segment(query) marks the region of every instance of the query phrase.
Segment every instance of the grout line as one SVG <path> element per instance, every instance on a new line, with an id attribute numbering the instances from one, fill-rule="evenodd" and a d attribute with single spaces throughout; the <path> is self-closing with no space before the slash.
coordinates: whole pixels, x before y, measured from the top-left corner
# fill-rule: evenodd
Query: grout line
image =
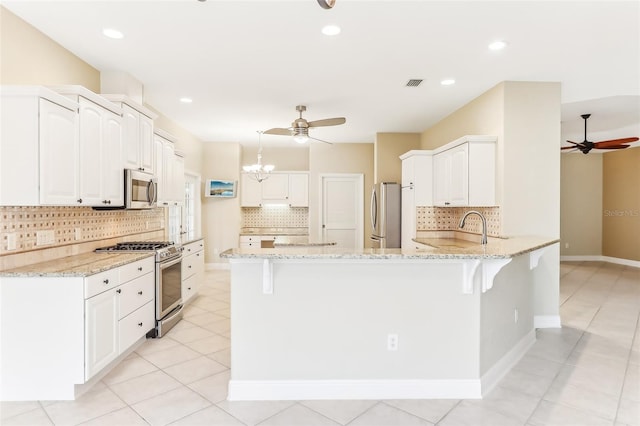
<path id="1" fill-rule="evenodd" d="M 631 347 L 629 349 L 629 353 L 627 359 L 622 386 L 620 392 L 616 409 L 616 413 L 614 419 L 614 425 L 618 419 L 618 415 L 620 407 L 624 392 L 625 385 L 627 382 L 627 378 L 629 370 L 629 367 L 631 363 L 631 357 L 633 350 L 634 345 L 636 340 L 638 336 L 638 330 L 640 323 L 640 312 L 636 319 L 636 329 L 631 343 Z"/>

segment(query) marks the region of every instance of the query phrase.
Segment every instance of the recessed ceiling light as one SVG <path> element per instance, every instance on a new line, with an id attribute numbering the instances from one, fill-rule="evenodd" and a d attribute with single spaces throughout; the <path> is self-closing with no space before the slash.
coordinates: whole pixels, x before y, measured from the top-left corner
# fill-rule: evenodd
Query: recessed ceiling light
<path id="1" fill-rule="evenodd" d="M 180 97 L 180 102 L 185 103 L 191 103 L 194 101 L 191 98 L 187 97 L 182 97 L 181 99 Z"/>
<path id="2" fill-rule="evenodd" d="M 506 41 L 498 40 L 489 44 L 488 47 L 491 50 L 495 51 L 504 49 L 507 45 Z"/>
<path id="3" fill-rule="evenodd" d="M 440 84 L 444 86 L 454 85 L 455 83 L 455 79 L 445 79 L 441 81 Z"/>
<path id="4" fill-rule="evenodd" d="M 122 39 L 124 36 L 122 32 L 118 30 L 110 28 L 107 28 L 103 29 L 103 35 L 109 38 L 116 39 Z"/>
<path id="5" fill-rule="evenodd" d="M 325 35 L 330 36 L 332 36 L 340 34 L 341 30 L 340 26 L 334 25 L 327 25 L 322 28 L 321 32 Z"/>

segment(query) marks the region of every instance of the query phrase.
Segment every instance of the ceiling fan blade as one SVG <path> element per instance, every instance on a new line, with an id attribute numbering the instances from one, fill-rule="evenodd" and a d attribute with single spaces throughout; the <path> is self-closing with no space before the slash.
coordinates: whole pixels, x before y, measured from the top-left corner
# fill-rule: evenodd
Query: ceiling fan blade
<path id="1" fill-rule="evenodd" d="M 332 145 L 333 143 L 323 140 L 313 137 L 309 136 L 309 138 L 314 140 L 322 142 L 327 144 Z"/>
<path id="2" fill-rule="evenodd" d="M 567 147 L 561 147 L 561 150 L 572 149 L 576 149 L 579 147 L 573 146 L 569 146 Z"/>
<path id="3" fill-rule="evenodd" d="M 583 143 L 578 143 L 571 141 L 567 140 L 566 142 L 576 145 L 578 145 L 582 146 Z"/>
<path id="4" fill-rule="evenodd" d="M 596 148 L 603 148 L 609 146 L 611 146 L 622 145 L 622 144 L 634 142 L 639 140 L 640 139 L 636 137 L 632 137 L 630 138 L 626 138 L 610 140 L 596 142 L 595 145 Z"/>
<path id="5" fill-rule="evenodd" d="M 263 134 L 279 135 L 290 136 L 291 136 L 291 131 L 290 129 L 282 128 L 274 128 L 264 131 Z"/>
<path id="6" fill-rule="evenodd" d="M 312 127 L 331 126 L 344 124 L 347 120 L 343 117 L 338 117 L 336 118 L 325 119 L 308 122 L 308 127 Z"/>
<path id="7" fill-rule="evenodd" d="M 597 149 L 622 149 L 630 147 L 630 145 L 612 145 L 614 146 L 598 147 L 594 147 Z"/>

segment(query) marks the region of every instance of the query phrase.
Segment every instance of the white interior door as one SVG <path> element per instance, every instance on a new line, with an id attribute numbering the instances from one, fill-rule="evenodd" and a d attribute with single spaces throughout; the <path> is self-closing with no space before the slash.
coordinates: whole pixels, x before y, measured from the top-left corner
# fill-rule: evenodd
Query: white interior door
<path id="1" fill-rule="evenodd" d="M 321 207 L 322 215 L 321 219 L 322 235 L 324 241 L 336 242 L 336 247 L 363 248 L 363 174 L 341 174 L 339 175 L 321 175 L 321 197 L 322 203 Z"/>

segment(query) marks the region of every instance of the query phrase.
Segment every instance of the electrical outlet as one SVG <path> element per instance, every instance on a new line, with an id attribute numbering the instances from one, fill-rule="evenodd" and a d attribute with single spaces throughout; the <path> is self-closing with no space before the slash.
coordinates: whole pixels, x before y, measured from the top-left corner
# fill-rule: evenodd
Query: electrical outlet
<path id="1" fill-rule="evenodd" d="M 7 250 L 16 250 L 17 246 L 16 237 L 16 233 L 10 233 L 8 234 L 7 235 Z"/>
<path id="2" fill-rule="evenodd" d="M 81 228 L 75 228 L 74 231 L 74 239 L 77 240 L 81 240 L 82 236 L 82 232 Z"/>
<path id="3" fill-rule="evenodd" d="M 37 246 L 48 245 L 53 244 L 55 241 L 55 235 L 54 230 L 45 230 L 41 231 L 37 231 L 36 236 L 36 244 Z"/>
<path id="4" fill-rule="evenodd" d="M 517 308 L 515 309 L 514 310 L 514 323 L 517 323 L 519 319 L 519 313 Z"/>
<path id="5" fill-rule="evenodd" d="M 387 341 L 387 350 L 390 351 L 397 351 L 398 349 L 398 335 L 396 334 L 388 334 Z"/>
<path id="6" fill-rule="evenodd" d="M 569 247 L 569 243 L 565 243 L 565 249 L 568 249 Z"/>

